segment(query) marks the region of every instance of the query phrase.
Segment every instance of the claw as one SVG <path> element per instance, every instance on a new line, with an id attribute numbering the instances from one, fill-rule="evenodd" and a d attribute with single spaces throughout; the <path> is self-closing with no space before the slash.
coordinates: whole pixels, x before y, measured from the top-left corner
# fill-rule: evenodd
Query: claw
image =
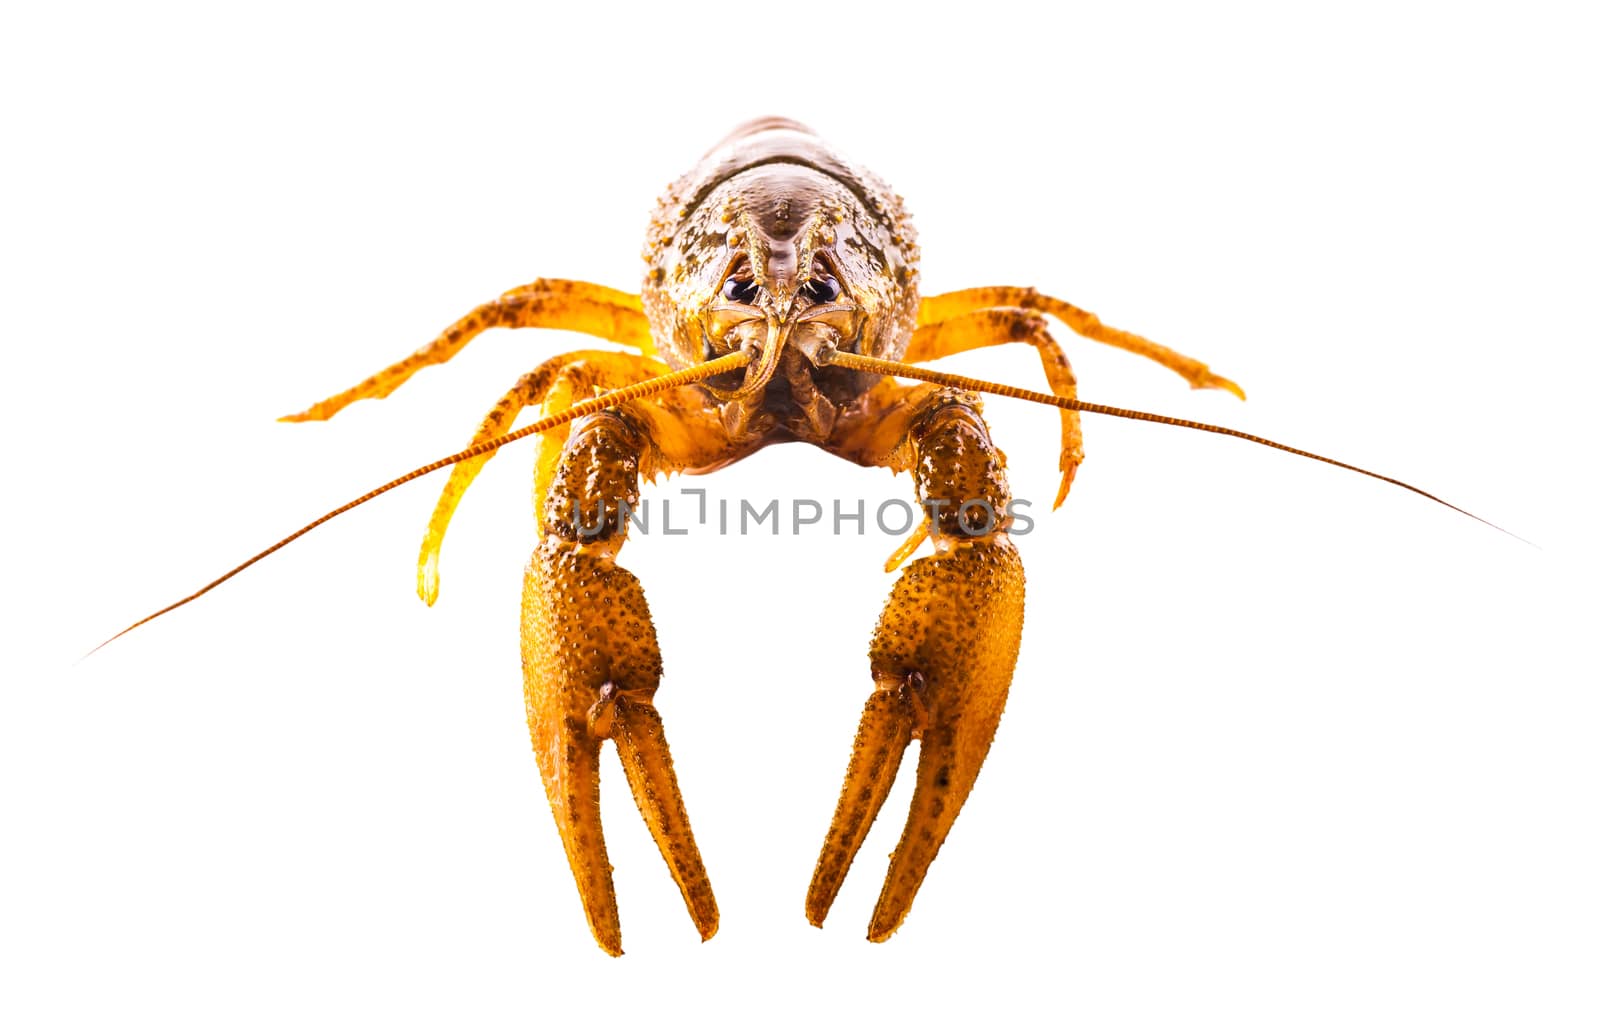
<path id="1" fill-rule="evenodd" d="M 1211 372 L 1202 365 L 1199 371 L 1191 379 L 1191 387 L 1195 389 L 1215 389 L 1226 390 L 1241 400 L 1246 400 L 1246 395 L 1241 386 L 1229 379 Z"/>
<path id="2" fill-rule="evenodd" d="M 601 825 L 598 759 L 603 740 L 615 740 L 633 796 L 675 880 L 702 940 L 714 935 L 719 921 L 716 904 L 685 810 L 658 712 L 651 702 L 661 674 L 659 650 L 638 579 L 606 557 L 566 547 L 552 537 L 536 551 L 525 582 L 523 655 L 528 719 L 540 772 L 594 938 L 613 957 L 622 954 L 618 908 Z"/>
<path id="3" fill-rule="evenodd" d="M 1075 478 L 1077 471 L 1083 460 L 1083 454 L 1080 446 L 1076 451 L 1064 450 L 1060 458 L 1059 466 L 1062 475 L 1058 491 L 1052 506 L 1052 511 L 1059 509 L 1064 502 L 1069 493 Z"/>
<path id="4" fill-rule="evenodd" d="M 953 547 L 910 564 L 896 584 L 875 632 L 871 652 L 872 673 L 878 687 L 866 703 L 841 795 L 807 895 L 806 910 L 810 923 L 821 926 L 861 843 L 888 794 L 909 741 L 920 738 L 917 778 L 908 818 L 872 917 L 867 939 L 878 943 L 888 938 L 903 921 L 929 867 L 976 780 L 1003 711 L 1021 635 L 1023 577 L 1020 560 L 1008 539 L 1000 538 Z"/>

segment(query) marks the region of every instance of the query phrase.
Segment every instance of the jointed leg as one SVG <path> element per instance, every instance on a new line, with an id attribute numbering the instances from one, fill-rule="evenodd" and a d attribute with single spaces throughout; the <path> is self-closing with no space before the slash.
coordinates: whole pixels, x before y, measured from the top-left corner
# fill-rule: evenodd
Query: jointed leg
<path id="1" fill-rule="evenodd" d="M 1036 349 L 1052 392 L 1062 398 L 1077 399 L 1076 380 L 1065 353 L 1047 330 L 1042 315 L 1020 308 L 986 308 L 956 315 L 948 319 L 926 323 L 915 330 L 904 359 L 910 363 L 930 361 L 972 349 L 1011 342 L 1026 342 Z M 1079 415 L 1075 410 L 1061 410 L 1062 435 L 1059 468 L 1063 474 L 1053 508 L 1058 508 L 1065 499 L 1084 456 Z"/>
<path id="2" fill-rule="evenodd" d="M 577 402 L 669 373 L 669 368 L 651 357 L 589 349 L 552 358 L 521 378 L 482 421 L 469 446 L 509 434 L 520 411 L 537 404 L 545 417 L 563 412 Z M 735 461 L 752 450 L 730 447 L 716 408 L 708 405 L 698 390 L 678 389 L 627 406 L 652 439 L 643 469 L 650 476 L 663 472 L 699 472 Z M 446 530 L 462 496 L 494 452 L 455 464 L 432 514 L 419 555 L 418 591 L 430 606 L 437 598 L 439 553 Z M 572 425 L 561 425 L 545 432 L 536 439 L 535 506 L 542 509 L 550 492 Z"/>
<path id="3" fill-rule="evenodd" d="M 541 511 L 544 535 L 530 562 L 524 584 L 522 645 L 527 713 L 536 759 L 593 934 L 602 948 L 615 956 L 621 953 L 619 916 L 600 820 L 598 756 L 603 739 L 615 739 L 632 792 L 703 939 L 717 931 L 717 906 L 686 815 L 659 716 L 652 703 L 661 676 L 661 661 L 653 626 L 639 581 L 612 558 L 624 541 L 628 522 L 618 506 L 637 503 L 640 467 L 653 444 L 643 427 L 628 414 L 607 410 L 574 423 Z"/>
<path id="4" fill-rule="evenodd" d="M 1103 324 L 1096 315 L 1057 298 L 1041 294 L 1034 289 L 1005 286 L 988 286 L 961 290 L 923 298 L 919 309 L 918 326 L 949 320 L 974 310 L 991 307 L 1016 307 L 1039 311 L 1058 318 L 1079 335 L 1127 350 L 1155 361 L 1179 374 L 1195 388 L 1222 388 L 1243 399 L 1245 394 L 1237 384 L 1210 371 L 1206 364 L 1134 334 Z"/>
<path id="5" fill-rule="evenodd" d="M 544 416 L 562 412 L 574 402 L 589 397 L 594 388 L 614 389 L 667 372 L 666 366 L 640 356 L 600 351 L 581 351 L 554 357 L 522 377 L 491 410 L 472 437 L 469 446 L 503 436 L 510 431 L 519 413 L 528 406 L 541 405 Z M 431 606 L 438 597 L 440 549 L 450 521 L 464 493 L 496 451 L 454 465 L 431 517 L 419 554 L 418 595 Z M 542 507 L 570 428 L 566 424 L 539 436 L 535 494 L 536 507 Z"/>
<path id="6" fill-rule="evenodd" d="M 882 437 L 873 463 L 888 466 L 911 464 L 921 505 L 928 515 L 936 553 L 908 565 L 895 585 L 873 637 L 869 659 L 876 688 L 866 703 L 839 801 L 807 895 L 807 919 L 820 927 L 865 835 L 887 796 L 909 741 L 920 738 L 916 784 L 906 825 L 895 851 L 867 935 L 873 941 L 885 940 L 900 926 L 931 863 L 972 788 L 1003 711 L 1020 642 L 1024 584 L 1020 560 L 1007 535 L 1009 495 L 1001 460 L 971 397 L 963 392 L 916 389 L 902 393 L 917 406 L 903 439 Z"/>
<path id="7" fill-rule="evenodd" d="M 297 413 L 281 418 L 286 421 L 325 420 L 358 399 L 386 397 L 420 369 L 449 361 L 482 331 L 495 327 L 541 327 L 581 332 L 634 348 L 647 357 L 654 353 L 648 326 L 637 296 L 587 282 L 550 279 L 542 279 L 509 291 L 491 302 L 479 306 L 413 354 L 380 371 L 359 384 Z"/>

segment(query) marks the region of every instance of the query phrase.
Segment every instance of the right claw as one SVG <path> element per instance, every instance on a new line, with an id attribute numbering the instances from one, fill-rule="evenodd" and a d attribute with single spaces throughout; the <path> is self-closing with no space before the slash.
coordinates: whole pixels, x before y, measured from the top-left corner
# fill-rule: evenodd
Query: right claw
<path id="1" fill-rule="evenodd" d="M 897 581 L 872 642 L 871 667 L 877 688 L 866 703 L 839 801 L 806 898 L 807 920 L 820 928 L 866 834 L 888 794 L 909 741 L 920 738 L 916 784 L 905 829 L 895 851 L 868 930 L 868 940 L 881 943 L 901 925 L 930 865 L 975 782 L 1001 717 L 1020 642 L 1024 584 L 1020 559 L 1008 540 L 1000 538 L 956 547 L 911 563 Z"/>
<path id="2" fill-rule="evenodd" d="M 602 949 L 614 956 L 621 955 L 620 925 L 610 866 L 601 827 L 598 758 L 603 739 L 615 740 L 636 802 L 678 886 L 703 941 L 716 933 L 719 911 L 690 828 L 659 715 L 651 702 L 661 674 L 659 649 L 638 579 L 608 558 L 576 550 L 550 537 L 535 553 L 526 578 L 523 607 L 523 653 L 527 714 L 540 772 L 593 935 Z"/>

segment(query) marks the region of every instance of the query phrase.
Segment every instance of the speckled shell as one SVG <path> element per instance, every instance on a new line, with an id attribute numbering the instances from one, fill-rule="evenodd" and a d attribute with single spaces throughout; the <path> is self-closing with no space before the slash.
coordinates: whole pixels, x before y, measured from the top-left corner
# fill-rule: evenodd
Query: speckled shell
<path id="1" fill-rule="evenodd" d="M 660 356 L 676 370 L 698 364 L 706 357 L 701 314 L 716 297 L 735 257 L 746 252 L 762 271 L 766 260 L 792 258 L 782 251 L 768 252 L 765 243 L 787 236 L 793 242 L 793 261 L 802 271 L 820 250 L 831 260 L 849 297 L 866 316 L 860 352 L 894 360 L 903 354 L 915 325 L 918 302 L 916 236 L 902 201 L 880 178 L 833 153 L 809 128 L 790 120 L 770 117 L 741 125 L 665 192 L 652 218 L 643 254 L 648 267 L 642 290 L 642 302 Z"/>

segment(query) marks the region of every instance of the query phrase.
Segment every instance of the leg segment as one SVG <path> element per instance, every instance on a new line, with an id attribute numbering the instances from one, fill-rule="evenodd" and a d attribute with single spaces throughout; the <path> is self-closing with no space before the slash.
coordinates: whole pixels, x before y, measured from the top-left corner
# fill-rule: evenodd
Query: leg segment
<path id="1" fill-rule="evenodd" d="M 898 465 L 909 459 L 921 503 L 928 515 L 936 553 L 910 563 L 896 583 L 875 631 L 869 654 L 875 688 L 865 706 L 840 798 L 805 901 L 808 920 L 820 927 L 860 845 L 888 793 L 910 740 L 921 739 L 911 810 L 873 914 L 867 938 L 882 942 L 900 926 L 930 865 L 973 786 L 1002 714 L 1020 642 L 1024 584 L 1020 560 L 1006 533 L 1009 496 L 999 451 L 993 446 L 973 397 L 953 390 L 918 391 L 921 408 L 901 443 L 880 449 L 878 465 Z"/>
<path id="2" fill-rule="evenodd" d="M 668 372 L 665 366 L 639 356 L 601 351 L 581 351 L 552 358 L 522 377 L 486 416 L 468 446 L 508 434 L 519 413 L 528 406 L 541 405 L 545 414 L 561 413 L 574 402 L 590 396 L 594 388 L 615 389 Z M 432 515 L 420 551 L 418 569 L 418 594 L 430 606 L 437 599 L 439 584 L 438 556 L 447 528 L 461 498 L 486 463 L 498 450 L 454 465 Z M 539 436 L 535 492 L 536 506 L 542 507 L 571 426 L 566 424 Z"/>
<path id="3" fill-rule="evenodd" d="M 491 302 L 480 305 L 412 355 L 380 371 L 359 384 L 281 420 L 295 422 L 327 419 L 360 398 L 385 398 L 420 369 L 449 361 L 482 331 L 495 327 L 541 327 L 581 332 L 634 348 L 648 357 L 653 351 L 649 328 L 637 296 L 586 282 L 542 279 L 509 291 Z"/>
<path id="4" fill-rule="evenodd" d="M 919 309 L 918 326 L 949 320 L 962 314 L 989 307 L 1015 307 L 1039 311 L 1058 318 L 1079 335 L 1144 356 L 1178 373 L 1194 388 L 1221 388 L 1231 392 L 1241 399 L 1245 397 L 1241 388 L 1232 381 L 1211 372 L 1206 364 L 1139 336 L 1103 324 L 1096 315 L 1057 298 L 1041 294 L 1034 289 L 1005 286 L 988 286 L 961 290 L 923 298 Z"/>
<path id="5" fill-rule="evenodd" d="M 1047 330 L 1042 315 L 1020 308 L 987 308 L 959 314 L 946 320 L 925 323 L 914 332 L 905 357 L 907 363 L 925 362 L 968 350 L 1009 342 L 1026 342 L 1036 349 L 1052 393 L 1064 398 L 1077 399 L 1076 380 L 1063 350 Z M 1062 478 L 1053 508 L 1059 508 L 1069 491 L 1078 468 L 1084 457 L 1080 420 L 1077 411 L 1061 410 L 1062 433 L 1060 463 Z"/>
<path id="6" fill-rule="evenodd" d="M 714 934 L 719 920 L 715 900 L 691 831 L 658 713 L 651 704 L 661 676 L 661 661 L 652 622 L 639 580 L 613 560 L 625 537 L 627 518 L 616 514 L 620 502 L 637 503 L 640 464 L 651 444 L 644 430 L 625 414 L 607 410 L 574 423 L 542 508 L 544 537 L 531 558 L 525 579 L 522 640 L 526 708 L 536 759 L 592 931 L 599 945 L 613 956 L 621 953 L 619 916 L 600 820 L 598 757 L 602 740 L 615 739 L 636 802 L 663 855 L 703 940 Z"/>

